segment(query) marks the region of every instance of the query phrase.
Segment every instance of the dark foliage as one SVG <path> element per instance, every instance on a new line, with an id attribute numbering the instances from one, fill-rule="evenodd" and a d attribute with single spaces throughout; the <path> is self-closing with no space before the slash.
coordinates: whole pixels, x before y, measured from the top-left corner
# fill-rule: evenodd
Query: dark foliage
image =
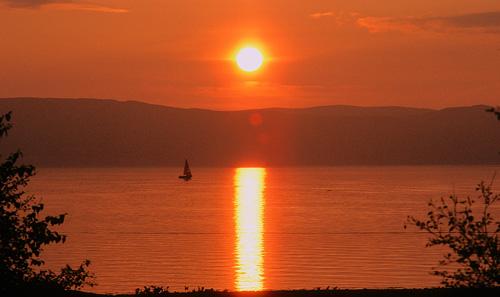
<path id="1" fill-rule="evenodd" d="M 164 295 L 169 294 L 169 290 L 168 292 L 169 287 L 168 286 L 165 288 L 162 286 L 154 286 L 146 287 L 145 285 L 143 289 L 141 289 L 137 288 L 135 292 L 136 295 L 151 295 L 160 296 Z"/>
<path id="2" fill-rule="evenodd" d="M 436 202 L 434 201 L 428 202 L 431 209 L 428 213 L 428 220 L 420 220 L 409 215 L 407 222 L 428 232 L 431 236 L 426 246 L 435 246 L 440 245 L 449 247 L 451 250 L 440 263 L 441 266 L 457 266 L 456 271 L 439 270 L 435 269 L 434 274 L 442 277 L 442 284 L 448 287 L 495 287 L 500 286 L 500 222 L 493 219 L 490 213 L 490 209 L 495 202 L 500 199 L 500 194 L 493 194 L 491 190 L 491 184 L 488 186 L 481 182 L 477 189 L 480 193 L 477 199 L 460 199 L 454 196 Z"/>
<path id="3" fill-rule="evenodd" d="M 26 186 L 31 177 L 36 174 L 35 167 L 31 165 L 16 165 L 23 154 L 19 150 L 7 157 L 0 167 L 0 291 L 25 291 L 29 288 L 51 288 L 63 290 L 78 289 L 85 285 L 95 285 L 92 274 L 84 270 L 91 263 L 86 261 L 76 270 L 68 266 L 62 269 L 60 275 L 48 270 L 39 271 L 44 262 L 40 256 L 43 250 L 44 245 L 55 243 L 64 242 L 66 237 L 49 228 L 60 225 L 64 222 L 66 214 L 42 217 L 41 213 L 45 205 L 33 196 L 26 195 L 22 188 Z M 11 126 L 10 122 L 11 112 L 0 117 L 0 137 L 6 135 Z"/>
<path id="4" fill-rule="evenodd" d="M 495 114 L 497 117 L 499 121 L 500 119 L 500 107 L 495 108 L 497 109 L 493 108 L 491 108 L 486 110 L 487 112 L 491 112 Z"/>

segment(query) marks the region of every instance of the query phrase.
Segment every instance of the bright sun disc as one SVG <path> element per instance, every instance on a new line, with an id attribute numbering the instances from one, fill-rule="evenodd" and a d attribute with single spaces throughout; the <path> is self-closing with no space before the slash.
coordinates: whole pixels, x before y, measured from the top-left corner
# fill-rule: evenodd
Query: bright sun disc
<path id="1" fill-rule="evenodd" d="M 261 66 L 263 61 L 263 57 L 261 53 L 255 48 L 251 47 L 249 47 L 242 49 L 237 55 L 236 60 L 238 65 L 242 70 L 250 72 L 256 70 Z"/>

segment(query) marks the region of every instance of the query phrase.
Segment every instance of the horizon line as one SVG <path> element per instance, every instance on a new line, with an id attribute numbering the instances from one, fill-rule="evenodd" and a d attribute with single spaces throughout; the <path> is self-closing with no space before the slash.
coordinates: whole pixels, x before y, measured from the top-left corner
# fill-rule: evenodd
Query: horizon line
<path id="1" fill-rule="evenodd" d="M 332 107 L 343 107 L 366 108 L 395 108 L 416 109 L 432 111 L 439 111 L 452 108 L 457 108 L 482 106 L 490 108 L 495 107 L 485 104 L 464 105 L 450 106 L 437 109 L 436 108 L 395 105 L 373 105 L 369 106 L 341 104 L 321 105 L 314 105 L 302 107 L 275 107 L 257 108 L 235 109 L 216 109 L 197 107 L 183 107 L 153 103 L 137 100 L 128 100 L 109 98 L 70 97 L 43 97 L 21 96 L 14 97 L 0 97 L 0 100 L 13 99 L 27 99 L 58 100 L 84 100 L 107 101 L 112 101 L 122 103 L 137 103 L 154 106 L 159 106 L 178 109 L 189 110 L 203 110 L 219 112 L 239 112 L 246 111 L 269 110 L 283 109 L 286 110 L 299 110 Z"/>

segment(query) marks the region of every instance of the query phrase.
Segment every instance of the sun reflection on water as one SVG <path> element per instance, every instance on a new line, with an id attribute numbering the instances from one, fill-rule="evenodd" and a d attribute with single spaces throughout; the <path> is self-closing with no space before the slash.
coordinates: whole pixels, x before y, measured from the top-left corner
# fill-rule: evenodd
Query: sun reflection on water
<path id="1" fill-rule="evenodd" d="M 236 281 L 235 286 L 238 291 L 254 291 L 263 290 L 263 230 L 264 193 L 266 168 L 237 168 L 235 172 L 234 182 L 235 190 L 235 200 L 234 198 L 235 210 L 236 234 L 237 239 L 235 249 L 237 261 L 236 266 Z"/>

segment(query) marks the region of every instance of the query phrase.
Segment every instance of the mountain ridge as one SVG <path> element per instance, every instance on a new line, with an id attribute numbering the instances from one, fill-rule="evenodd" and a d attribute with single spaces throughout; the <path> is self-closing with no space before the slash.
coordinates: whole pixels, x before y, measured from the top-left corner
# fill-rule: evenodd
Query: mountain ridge
<path id="1" fill-rule="evenodd" d="M 13 128 L 6 139 L 1 140 L 0 150 L 3 156 L 19 148 L 25 155 L 24 161 L 40 167 L 146 166 L 179 166 L 186 157 L 193 166 L 304 166 L 357 165 L 465 165 L 500 164 L 500 122 L 491 114 L 485 112 L 489 106 L 483 105 L 447 108 L 439 110 L 391 106 L 387 107 L 365 107 L 338 105 L 303 108 L 275 108 L 232 111 L 220 111 L 194 108 L 188 109 L 151 104 L 137 101 L 119 101 L 111 99 L 88 99 L 40 98 L 20 97 L 16 98 L 0 98 L 0 114 L 13 110 L 12 120 Z"/>

